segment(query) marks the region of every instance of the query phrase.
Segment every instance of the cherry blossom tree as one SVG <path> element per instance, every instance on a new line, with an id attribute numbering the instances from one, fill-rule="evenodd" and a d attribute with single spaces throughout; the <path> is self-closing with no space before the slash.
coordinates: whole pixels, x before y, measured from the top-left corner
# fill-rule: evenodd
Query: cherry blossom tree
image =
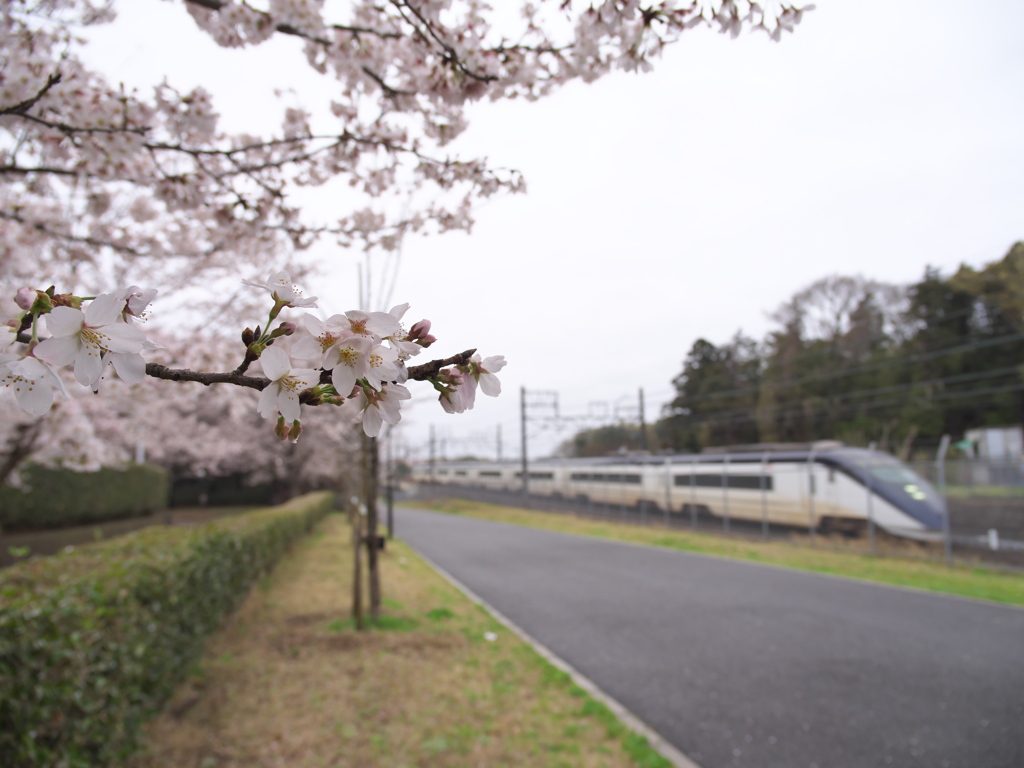
<path id="1" fill-rule="evenodd" d="M 54 367 L 73 365 L 77 381 L 93 387 L 107 362 L 130 383 L 143 376 L 230 383 L 264 390 L 260 413 L 280 413 L 288 435 L 297 430 L 298 401 L 334 404 L 356 394 L 368 434 L 395 417 L 406 394 L 394 364 L 416 344 L 415 337 L 369 332 L 377 341 L 372 350 L 362 342 L 324 347 L 320 371 L 331 368 L 333 383 L 315 384 L 315 368 L 294 368 L 274 352 L 267 361 L 280 377 L 251 382 L 244 372 L 278 337 L 293 332 L 284 324 L 246 340 L 245 362 L 230 374 L 197 376 L 140 361 L 146 344 L 129 303 L 149 303 L 123 288 L 143 272 L 161 292 L 209 283 L 212 276 L 236 275 L 286 260 L 323 236 L 366 249 L 396 249 L 407 233 L 471 228 L 473 199 L 524 188 L 520 174 L 444 154 L 444 148 L 466 128 L 465 104 L 482 99 L 541 98 L 574 78 L 590 82 L 613 70 L 645 71 L 664 48 L 694 26 L 712 26 L 736 36 L 745 25 L 777 38 L 799 21 L 803 10 L 789 3 L 710 0 L 642 5 L 636 0 L 611 0 L 577 11 L 569 2 L 526 4 L 518 21 L 494 26 L 490 7 L 471 0 L 354 1 L 335 19 L 323 3 L 309 0 L 180 0 L 201 31 L 222 46 L 246 49 L 280 35 L 296 38 L 312 71 L 337 81 L 330 130 L 314 130 L 313 111 L 284 108 L 279 132 L 270 136 L 222 133 L 212 98 L 202 87 L 181 93 L 165 80 L 148 95 L 126 90 L 82 64 L 78 29 L 114 20 L 114 3 L 101 0 L 4 0 L 0 25 L 0 288 L 19 292 L 21 315 L 9 324 L 22 346 L 0 362 L 6 383 L 26 410 L 38 415 L 54 389 Z M 471 407 L 477 382 L 494 374 L 464 354 L 408 375 L 432 380 L 447 411 Z M 313 221 L 294 200 L 296 188 L 322 185 L 340 177 L 363 195 L 364 204 L 333 221 Z M 262 284 L 275 299 L 271 322 L 282 308 L 314 303 L 292 295 L 288 275 L 277 273 L 278 285 Z M 408 197 L 397 218 L 385 197 Z M 43 274 L 67 293 L 41 291 Z M 39 341 L 39 319 L 45 315 L 49 338 Z M 436 193 L 426 205 L 418 205 L 427 186 Z"/>

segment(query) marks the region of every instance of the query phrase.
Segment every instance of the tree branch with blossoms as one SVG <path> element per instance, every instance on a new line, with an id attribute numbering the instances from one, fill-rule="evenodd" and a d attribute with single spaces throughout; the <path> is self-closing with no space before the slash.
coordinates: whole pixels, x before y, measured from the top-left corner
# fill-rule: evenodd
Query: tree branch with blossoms
<path id="1" fill-rule="evenodd" d="M 285 272 L 278 272 L 266 282 L 242 281 L 246 285 L 267 291 L 273 302 L 265 323 L 241 332 L 246 354 L 238 368 L 229 372 L 206 372 L 172 368 L 144 360 L 142 352 L 160 347 L 147 339 L 141 328 L 157 291 L 131 286 L 109 294 L 83 297 L 23 287 L 14 298 L 23 312 L 7 323 L 24 351 L 0 354 L 0 384 L 12 391 L 20 407 L 37 417 L 49 411 L 58 392 L 67 397 L 58 369 L 70 366 L 78 383 L 97 391 L 110 369 L 126 383 L 138 383 L 148 376 L 169 381 L 235 385 L 261 391 L 257 411 L 264 419 L 276 419 L 274 431 L 281 438 L 296 441 L 301 433 L 301 406 L 342 405 L 368 436 L 377 436 L 383 424 L 398 424 L 402 402 L 411 398 L 405 381 L 429 381 L 439 393 L 439 402 L 448 413 L 460 413 L 473 407 L 477 387 L 492 397 L 501 393 L 496 373 L 506 365 L 503 356 L 481 359 L 473 349 L 409 368 L 406 362 L 436 341 L 429 321 L 423 319 L 406 330 L 401 322 L 409 304 L 398 305 L 389 312 L 352 311 L 323 320 L 309 313 L 300 318 L 302 331 L 286 353 L 280 342 L 300 332 L 297 322 L 281 321 L 270 331 L 284 309 L 315 308 L 317 298 L 306 298 Z M 249 365 L 259 360 L 265 377 L 245 375 Z M 291 358 L 314 361 L 312 368 L 296 368 Z M 50 335 L 41 337 L 42 325 Z"/>
<path id="2" fill-rule="evenodd" d="M 790 2 L 694 0 L 603 0 L 585 7 L 554 0 L 525 3 L 521 17 L 497 24 L 486 6 L 470 0 L 437 3 L 424 0 L 358 0 L 338 5 L 295 0 L 275 0 L 262 10 L 246 0 L 178 0 L 202 33 L 225 48 L 247 48 L 286 34 L 306 42 L 298 52 L 318 75 L 335 79 L 338 86 L 326 112 L 284 107 L 280 126 L 262 135 L 224 133 L 211 95 L 202 88 L 179 92 L 166 82 L 155 85 L 152 97 L 128 90 L 89 68 L 77 52 L 84 41 L 77 28 L 114 20 L 115 1 L 51 0 L 45 3 L 6 3 L 0 11 L 0 32 L 5 40 L 0 87 L 0 278 L 15 286 L 45 274 L 80 285 L 114 285 L 110 270 L 145 271 L 167 296 L 170 283 L 187 278 L 195 286 L 221 265 L 225 254 L 260 271 L 322 238 L 333 237 L 341 246 L 396 250 L 407 234 L 472 228 L 474 200 L 500 192 L 521 193 L 526 187 L 518 172 L 489 167 L 485 159 L 464 159 L 438 152 L 467 128 L 466 104 L 482 99 L 541 98 L 574 79 L 591 82 L 614 70 L 641 71 L 689 29 L 706 25 L 735 35 L 741 28 L 764 30 L 775 39 L 798 23 L 805 8 Z M 372 200 L 324 221 L 293 199 L 298 188 L 323 185 L 340 177 Z M 402 193 L 402 204 L 384 203 L 386 193 Z"/>

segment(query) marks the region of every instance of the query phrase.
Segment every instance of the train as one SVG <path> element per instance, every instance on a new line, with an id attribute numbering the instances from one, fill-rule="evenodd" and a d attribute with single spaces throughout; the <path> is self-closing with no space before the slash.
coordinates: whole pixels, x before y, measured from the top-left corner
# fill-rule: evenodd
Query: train
<path id="1" fill-rule="evenodd" d="M 932 541 L 942 537 L 946 512 L 945 502 L 933 486 L 898 459 L 881 451 L 850 447 L 835 441 L 821 441 L 807 445 L 782 444 L 732 447 L 698 454 L 654 455 L 626 455 L 581 459 L 544 459 L 529 463 L 525 491 L 531 496 L 634 509 L 671 518 L 703 516 L 819 531 L 856 535 L 873 525 L 896 536 Z M 499 492 L 524 492 L 523 474 L 520 462 L 438 461 L 415 465 L 412 478 L 415 482 L 484 489 Z"/>

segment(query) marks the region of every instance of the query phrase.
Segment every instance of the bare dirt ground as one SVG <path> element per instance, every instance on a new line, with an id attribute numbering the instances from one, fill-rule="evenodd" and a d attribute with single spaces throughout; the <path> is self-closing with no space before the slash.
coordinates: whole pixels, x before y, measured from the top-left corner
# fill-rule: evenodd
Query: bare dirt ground
<path id="1" fill-rule="evenodd" d="M 340 515 L 331 515 L 313 535 L 294 550 L 207 643 L 206 654 L 160 716 L 150 722 L 143 751 L 130 763 L 130 768 L 256 768 L 264 766 L 351 768 L 543 766 L 547 768 L 622 768 L 636 764 L 625 754 L 622 732 L 613 733 L 594 711 L 595 703 L 498 623 L 461 595 L 400 543 L 390 542 L 383 556 L 384 611 L 378 628 L 357 632 L 348 618 L 351 563 L 348 526 Z"/>

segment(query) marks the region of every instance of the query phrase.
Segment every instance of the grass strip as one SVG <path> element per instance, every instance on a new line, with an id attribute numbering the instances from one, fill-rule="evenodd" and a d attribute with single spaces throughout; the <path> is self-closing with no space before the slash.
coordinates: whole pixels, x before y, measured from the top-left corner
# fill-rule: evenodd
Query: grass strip
<path id="1" fill-rule="evenodd" d="M 381 560 L 385 599 L 383 615 L 369 631 L 355 631 L 348 616 L 351 562 L 349 527 L 340 515 L 331 515 L 291 552 L 206 645 L 206 654 L 160 716 L 147 725 L 142 750 L 129 764 L 129 768 L 177 768 L 183 765 L 218 768 L 264 765 L 397 768 L 402 766 L 461 767 L 471 765 L 560 768 L 670 768 L 670 764 L 643 739 L 628 731 L 614 715 L 424 563 L 401 542 L 389 542 Z"/>
<path id="2" fill-rule="evenodd" d="M 647 527 L 561 514 L 548 513 L 457 499 L 431 500 L 416 506 L 437 511 L 562 532 L 681 550 L 852 578 L 1016 605 L 1024 605 L 1024 575 L 959 564 L 950 567 L 923 557 L 920 546 L 911 542 L 891 542 L 884 545 L 890 552 L 874 555 L 864 552 L 861 547 L 838 538 L 829 538 L 827 546 L 816 547 L 796 541 L 763 541 L 655 527 Z"/>

